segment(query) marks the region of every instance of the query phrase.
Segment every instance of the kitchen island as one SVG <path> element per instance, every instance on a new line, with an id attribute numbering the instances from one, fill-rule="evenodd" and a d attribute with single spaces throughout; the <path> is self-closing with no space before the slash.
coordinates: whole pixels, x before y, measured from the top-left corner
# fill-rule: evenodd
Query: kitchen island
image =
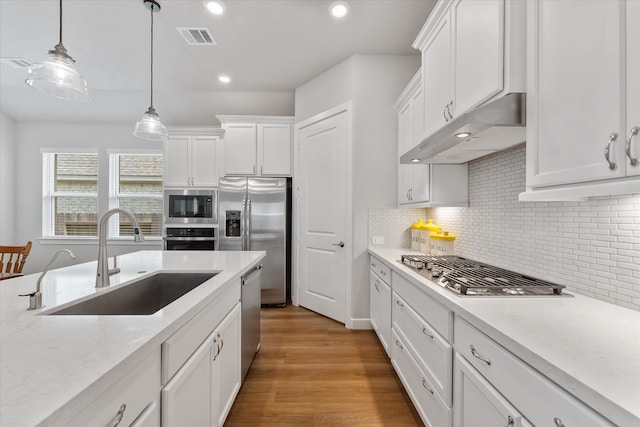
<path id="1" fill-rule="evenodd" d="M 35 291 L 38 273 L 5 281 L 0 288 L 0 426 L 64 425 L 106 392 L 114 389 L 121 377 L 130 375 L 154 353 L 160 360 L 160 347 L 193 319 L 208 315 L 207 309 L 233 289 L 233 298 L 238 299 L 241 276 L 252 269 L 265 256 L 264 252 L 141 251 L 117 257 L 120 273 L 111 276 L 111 287 L 95 289 L 96 261 L 50 271 L 42 282 L 43 310 L 26 311 L 29 304 L 28 298 L 17 296 Z M 47 315 L 49 312 L 118 288 L 159 272 L 170 273 L 217 273 L 215 276 L 152 315 Z"/>
<path id="2" fill-rule="evenodd" d="M 448 374 L 434 371 L 446 386 L 441 387 L 443 413 L 453 413 L 454 425 L 470 425 L 462 419 L 465 398 L 464 391 L 471 383 L 470 377 L 479 373 L 473 386 L 486 387 L 488 397 L 497 389 L 507 401 L 504 405 L 512 415 L 518 410 L 535 425 L 553 425 L 553 416 L 540 415 L 557 405 L 565 408 L 575 404 L 569 412 L 590 421 L 579 424 L 557 421 L 555 425 L 608 426 L 640 426 L 640 313 L 580 295 L 569 297 L 470 297 L 458 295 L 399 262 L 400 254 L 414 254 L 412 250 L 369 248 L 373 272 L 386 269 L 393 294 L 393 310 L 408 304 L 417 314 L 415 318 L 426 322 L 417 336 L 443 336 L 443 347 L 450 351 L 444 358 L 455 361 L 448 368 Z M 395 316 L 391 328 L 400 345 L 412 342 L 411 335 L 401 336 L 400 316 Z M 391 357 L 394 362 L 395 338 L 391 343 Z M 442 323 L 436 323 L 441 312 Z M 536 417 L 544 418 L 544 422 L 536 421 Z"/>

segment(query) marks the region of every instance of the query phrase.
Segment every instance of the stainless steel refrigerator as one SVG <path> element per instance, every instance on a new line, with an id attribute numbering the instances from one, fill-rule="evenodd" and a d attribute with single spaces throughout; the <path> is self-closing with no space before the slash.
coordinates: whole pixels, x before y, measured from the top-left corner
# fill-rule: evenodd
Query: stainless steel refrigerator
<path id="1" fill-rule="evenodd" d="M 224 177 L 219 180 L 219 249 L 225 251 L 240 251 L 245 250 L 266 251 L 266 256 L 262 263 L 261 305 L 286 305 L 288 274 L 290 266 L 289 234 L 290 228 L 290 202 L 291 184 L 289 178 Z"/>

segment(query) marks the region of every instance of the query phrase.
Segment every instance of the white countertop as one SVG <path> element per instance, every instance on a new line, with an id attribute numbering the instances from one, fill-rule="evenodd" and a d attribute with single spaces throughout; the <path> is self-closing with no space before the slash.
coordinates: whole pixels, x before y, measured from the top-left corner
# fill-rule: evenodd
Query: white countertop
<path id="1" fill-rule="evenodd" d="M 117 257 L 121 273 L 111 276 L 111 287 L 95 289 L 96 261 L 50 271 L 42 282 L 43 310 L 27 311 L 29 299 L 18 295 L 35 291 L 38 274 L 29 275 L 0 282 L 0 426 L 33 426 L 43 422 L 54 424 L 69 416 L 70 401 L 80 405 L 94 393 L 106 389 L 118 379 L 119 375 L 151 352 L 159 349 L 159 345 L 236 280 L 265 256 L 264 252 L 143 251 Z M 41 314 L 53 308 L 78 299 L 86 299 L 98 293 L 107 292 L 158 272 L 219 272 L 216 276 L 152 315 L 118 316 L 51 316 Z"/>
<path id="2" fill-rule="evenodd" d="M 407 249 L 384 249 L 372 247 L 369 251 L 407 279 L 424 285 L 424 290 L 436 300 L 470 323 L 601 414 L 620 426 L 640 426 L 640 312 L 635 311 L 579 295 L 572 298 L 537 297 L 462 297 L 423 277 L 414 270 L 399 263 L 400 255 L 415 252 Z"/>

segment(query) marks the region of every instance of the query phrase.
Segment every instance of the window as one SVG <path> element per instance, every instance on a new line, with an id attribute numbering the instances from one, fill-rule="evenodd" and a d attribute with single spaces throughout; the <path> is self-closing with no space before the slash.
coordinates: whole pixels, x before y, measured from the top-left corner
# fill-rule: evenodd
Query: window
<path id="1" fill-rule="evenodd" d="M 118 207 L 130 211 L 134 215 L 146 237 L 161 236 L 162 232 L 163 176 L 163 159 L 161 151 L 138 153 L 112 152 L 108 154 L 109 171 L 99 171 L 99 164 L 107 165 L 106 153 L 94 151 L 82 152 L 43 152 L 43 237 L 55 237 L 96 238 L 98 233 L 98 221 L 106 209 Z M 133 231 L 130 220 L 124 216 L 116 215 L 110 219 L 109 237 L 131 236 Z"/>
<path id="2" fill-rule="evenodd" d="M 43 235 L 48 236 L 97 236 L 98 167 L 98 153 L 44 153 L 43 214 Z"/>
<path id="3" fill-rule="evenodd" d="M 110 208 L 118 207 L 130 211 L 135 217 L 142 231 L 145 236 L 162 236 L 162 223 L 163 183 L 162 179 L 163 169 L 163 158 L 161 154 L 123 154 L 111 153 L 110 158 L 111 173 L 110 182 Z M 114 224 L 110 231 L 112 236 L 130 236 L 133 232 L 131 221 L 126 216 L 118 216 L 112 220 Z"/>

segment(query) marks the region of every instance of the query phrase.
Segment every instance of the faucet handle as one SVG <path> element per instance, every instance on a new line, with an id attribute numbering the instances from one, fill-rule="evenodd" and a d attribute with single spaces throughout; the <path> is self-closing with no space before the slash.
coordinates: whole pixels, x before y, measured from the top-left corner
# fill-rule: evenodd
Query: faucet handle
<path id="1" fill-rule="evenodd" d="M 28 310 L 32 310 L 39 309 L 44 307 L 42 304 L 42 293 L 37 291 L 34 291 L 34 292 L 26 294 L 20 294 L 17 296 L 28 296 L 29 298 L 29 306 Z"/>

